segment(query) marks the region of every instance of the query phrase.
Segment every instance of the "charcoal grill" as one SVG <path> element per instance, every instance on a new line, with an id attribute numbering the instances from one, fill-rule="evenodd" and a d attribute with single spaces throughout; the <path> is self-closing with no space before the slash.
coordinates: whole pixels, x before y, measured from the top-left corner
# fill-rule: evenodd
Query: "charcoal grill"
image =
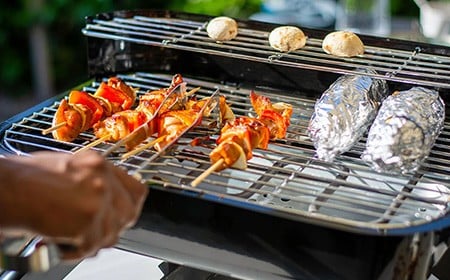
<path id="1" fill-rule="evenodd" d="M 87 37 L 89 74 L 93 79 L 78 88 L 93 93 L 101 81 L 112 75 L 118 76 L 134 87 L 139 88 L 138 94 L 168 86 L 174 73 L 181 73 L 186 80 L 188 88 L 201 87 L 197 95 L 204 98 L 217 90 L 226 97 L 236 115 L 249 115 L 253 113 L 249 100 L 251 89 L 276 101 L 284 101 L 293 104 L 294 112 L 286 138 L 271 143 L 268 150 L 256 150 L 246 170 L 229 169 L 211 174 L 195 189 L 188 184 L 210 166 L 208 153 L 214 146 L 214 141 L 206 141 L 200 146 L 189 145 L 194 138 L 208 136 L 213 140 L 219 131 L 205 124 L 191 130 L 163 155 L 147 149 L 125 160 L 120 158 L 121 150 L 109 155 L 109 159 L 133 172 L 139 172 L 149 187 L 150 193 L 137 225 L 123 235 L 116 247 L 136 253 L 156 257 L 175 264 L 243 279 L 424 279 L 445 250 L 450 220 L 449 196 L 450 192 L 450 118 L 446 117 L 445 126 L 429 156 L 416 173 L 393 175 L 373 172 L 360 158 L 365 142 L 365 137 L 353 148 L 330 164 L 316 160 L 314 148 L 305 131 L 317 97 L 340 75 L 357 73 L 358 69 L 369 68 L 377 71 L 374 77 L 387 80 L 391 91 L 405 89 L 418 85 L 438 89 L 443 99 L 449 103 L 450 79 L 450 48 L 422 43 L 361 35 L 366 45 L 366 54 L 353 58 L 340 58 L 324 54 L 320 43 L 328 31 L 302 28 L 308 37 L 306 47 L 290 53 L 278 53 L 268 45 L 268 33 L 277 25 L 252 21 L 239 21 L 239 34 L 235 40 L 220 43 L 210 40 L 205 29 L 209 16 L 163 11 L 120 11 L 88 17 L 82 33 Z M 26 155 L 39 149 L 73 153 L 96 139 L 90 130 L 84 133 L 71 143 L 62 142 L 40 132 L 51 126 L 52 117 L 66 92 L 13 117 L 1 124 L 1 153 Z M 112 144 L 103 143 L 92 148 L 100 152 L 108 151 Z"/>

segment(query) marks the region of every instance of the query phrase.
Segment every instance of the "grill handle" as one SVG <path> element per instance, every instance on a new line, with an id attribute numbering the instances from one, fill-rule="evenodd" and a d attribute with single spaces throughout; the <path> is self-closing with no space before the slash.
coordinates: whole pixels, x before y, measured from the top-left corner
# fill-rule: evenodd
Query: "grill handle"
<path id="1" fill-rule="evenodd" d="M 22 273 L 35 272 L 45 272 L 60 262 L 60 248 L 56 245 L 51 243 L 47 243 L 42 240 L 42 237 L 32 236 L 21 236 L 19 237 L 16 236 L 12 237 L 5 237 L 0 243 L 0 270 L 15 271 Z"/>

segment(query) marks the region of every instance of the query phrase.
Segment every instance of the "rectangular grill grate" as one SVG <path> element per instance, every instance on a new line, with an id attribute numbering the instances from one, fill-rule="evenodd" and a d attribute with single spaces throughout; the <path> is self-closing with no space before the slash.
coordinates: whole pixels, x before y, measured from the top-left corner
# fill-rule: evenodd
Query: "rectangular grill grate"
<path id="1" fill-rule="evenodd" d="M 322 38 L 308 38 L 306 46 L 299 50 L 288 53 L 281 53 L 271 48 L 268 43 L 268 36 L 270 31 L 264 31 L 247 28 L 245 23 L 239 22 L 239 34 L 234 40 L 218 43 L 209 38 L 206 32 L 207 21 L 198 21 L 173 18 L 135 16 L 130 18 L 115 17 L 109 20 L 94 19 L 83 28 L 83 33 L 87 36 L 121 41 L 153 46 L 162 47 L 234 58 L 290 67 L 345 74 L 356 73 L 357 69 L 370 67 L 379 73 L 370 75 L 376 77 L 381 77 L 387 80 L 445 88 L 450 88 L 450 57 L 444 55 L 428 54 L 418 46 L 409 50 L 391 48 L 366 45 L 365 54 L 354 58 L 344 58 L 327 55 L 321 48 Z"/>
<path id="2" fill-rule="evenodd" d="M 209 136 L 214 140 L 218 132 L 205 124 L 197 127 L 181 138 L 169 152 L 149 162 L 149 158 L 156 153 L 150 148 L 125 160 L 120 159 L 120 152 L 110 155 L 111 160 L 132 171 L 138 171 L 150 186 L 167 188 L 208 199 L 298 220 L 361 232 L 399 232 L 408 227 L 427 223 L 447 214 L 450 189 L 450 118 L 446 119 L 444 129 L 427 160 L 415 174 L 393 176 L 374 172 L 361 161 L 360 156 L 364 148 L 364 138 L 352 150 L 338 157 L 333 165 L 314 160 L 314 147 L 305 133 L 315 101 L 305 95 L 266 89 L 255 89 L 257 93 L 268 96 L 274 102 L 282 101 L 293 104 L 294 112 L 286 139 L 270 143 L 268 150 L 255 150 L 247 170 L 229 169 L 214 173 L 207 178 L 195 189 L 188 184 L 210 166 L 208 154 L 214 146 L 214 141 L 210 141 L 200 146 L 190 146 L 191 141 L 196 137 Z M 50 126 L 60 101 L 56 101 L 15 123 L 5 132 L 4 145 L 14 153 L 25 154 L 39 150 L 51 150 L 65 152 L 74 152 L 96 139 L 90 130 L 82 134 L 74 141 L 69 143 L 54 140 L 50 135 L 43 136 L 41 132 Z M 250 89 L 195 79 L 185 78 L 188 88 L 202 87 L 196 94 L 200 97 L 209 96 L 217 88 L 227 99 L 236 115 L 248 115 L 252 113 L 249 97 Z M 138 94 L 168 86 L 172 77 L 168 75 L 140 72 L 120 76 L 127 84 L 139 89 Z M 111 143 L 103 143 L 93 148 L 101 153 L 111 147 Z M 91 86 L 83 87 L 85 91 L 94 92 L 99 83 L 94 81 Z M 174 25 L 185 24 L 174 21 Z"/>

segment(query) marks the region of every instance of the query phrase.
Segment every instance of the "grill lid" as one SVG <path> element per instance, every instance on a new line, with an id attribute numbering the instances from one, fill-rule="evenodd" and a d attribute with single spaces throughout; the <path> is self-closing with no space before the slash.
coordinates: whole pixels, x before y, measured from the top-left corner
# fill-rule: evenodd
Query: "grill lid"
<path id="1" fill-rule="evenodd" d="M 218 131 L 205 124 L 195 128 L 183 137 L 164 155 L 154 157 L 156 151 L 147 149 L 125 160 L 120 159 L 121 151 L 108 157 L 129 170 L 139 172 L 151 188 L 168 188 L 179 193 L 296 220 L 350 231 L 377 234 L 402 234 L 446 226 L 442 218 L 449 215 L 450 174 L 448 168 L 450 157 L 450 121 L 447 116 L 444 129 L 427 160 L 415 174 L 393 176 L 374 172 L 360 159 L 365 139 L 361 140 L 352 150 L 338 157 L 333 165 L 314 160 L 314 147 L 305 133 L 315 101 L 306 95 L 257 89 L 258 93 L 268 96 L 275 103 L 281 101 L 291 103 L 294 109 L 293 117 L 286 138 L 271 143 L 268 150 L 255 150 L 246 170 L 229 169 L 212 174 L 194 189 L 188 184 L 210 166 L 208 154 L 214 146 L 212 141 L 200 146 L 190 146 L 191 141 L 196 137 L 211 136 L 213 140 Z M 74 152 L 95 140 L 95 136 L 88 130 L 71 143 L 56 141 L 49 135 L 44 136 L 40 133 L 50 125 L 59 103 L 59 99 L 53 103 L 40 108 L 11 125 L 4 133 L 3 143 L 12 153 L 25 154 L 38 150 L 49 150 L 65 152 Z M 217 88 L 226 98 L 236 115 L 248 115 L 253 113 L 248 100 L 251 88 L 242 88 L 185 77 L 189 88 L 202 87 L 197 93 L 199 97 L 210 96 Z M 139 88 L 139 94 L 166 86 L 170 83 L 171 75 L 138 73 L 118 76 L 134 88 Z M 93 148 L 101 153 L 107 151 L 113 144 L 103 143 Z M 93 93 L 100 82 L 94 82 L 82 90 Z M 434 221 L 435 227 L 429 227 Z"/>

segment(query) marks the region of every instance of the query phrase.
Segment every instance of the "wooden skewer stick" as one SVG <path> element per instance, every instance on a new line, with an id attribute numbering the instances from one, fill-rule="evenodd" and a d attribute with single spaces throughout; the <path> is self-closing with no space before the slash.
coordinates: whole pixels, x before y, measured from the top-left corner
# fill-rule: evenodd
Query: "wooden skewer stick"
<path id="1" fill-rule="evenodd" d="M 111 137 L 110 133 L 105 135 L 84 146 L 75 152 L 76 153 L 78 153 L 89 149 L 105 141 Z"/>
<path id="2" fill-rule="evenodd" d="M 219 167 L 224 163 L 224 159 L 222 158 L 221 158 L 207 169 L 195 179 L 191 182 L 191 186 L 194 187 L 198 186 L 198 185 Z"/>
<path id="3" fill-rule="evenodd" d="M 201 87 L 198 87 L 194 88 L 187 92 L 186 95 L 187 96 L 193 95 L 195 93 L 199 90 L 201 89 Z"/>
<path id="4" fill-rule="evenodd" d="M 121 156 L 122 159 L 127 159 L 127 158 L 136 154 L 155 145 L 165 139 L 167 137 L 164 135 L 160 137 L 159 137 L 154 140 L 149 142 L 149 143 L 142 145 L 137 148 L 126 153 Z"/>
<path id="5" fill-rule="evenodd" d="M 66 125 L 68 123 L 64 122 L 60 122 L 62 123 L 59 123 L 53 126 L 42 131 L 42 134 L 45 135 L 50 133 Z"/>

